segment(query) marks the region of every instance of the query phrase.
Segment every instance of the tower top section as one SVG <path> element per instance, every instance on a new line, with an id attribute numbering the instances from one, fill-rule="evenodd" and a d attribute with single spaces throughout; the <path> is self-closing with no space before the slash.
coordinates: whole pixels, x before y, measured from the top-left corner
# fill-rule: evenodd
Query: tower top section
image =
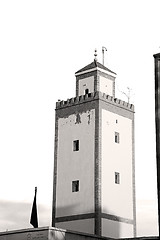
<path id="1" fill-rule="evenodd" d="M 76 72 L 75 74 L 76 78 L 76 96 L 78 96 L 85 95 L 85 94 L 97 92 L 97 91 L 102 92 L 108 95 L 115 97 L 115 83 L 116 73 L 112 71 L 97 61 L 97 50 L 95 50 L 94 59 L 94 61 L 89 64 Z"/>

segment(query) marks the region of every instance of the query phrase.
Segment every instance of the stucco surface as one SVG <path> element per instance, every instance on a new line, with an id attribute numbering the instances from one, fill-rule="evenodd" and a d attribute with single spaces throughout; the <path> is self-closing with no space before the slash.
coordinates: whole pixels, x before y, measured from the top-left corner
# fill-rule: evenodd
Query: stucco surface
<path id="1" fill-rule="evenodd" d="M 102 110 L 102 163 L 102 178 L 101 182 L 102 186 L 102 212 L 130 219 L 133 219 L 133 193 L 132 170 L 132 121 L 129 119 L 106 110 Z M 120 184 L 115 184 L 115 172 L 118 172 L 120 175 Z M 119 132 L 119 143 L 115 143 L 115 132 Z"/>
<path id="2" fill-rule="evenodd" d="M 86 220 L 82 219 L 84 220 L 69 221 L 69 222 L 56 223 L 56 227 L 59 227 L 65 229 L 69 229 L 75 231 L 83 232 L 85 233 L 94 234 L 94 219 L 84 219 Z"/>
<path id="3" fill-rule="evenodd" d="M 102 219 L 102 236 L 105 236 L 113 238 L 123 238 L 128 236 L 133 237 L 133 225 L 132 225 L 125 223 L 124 223 L 113 221 L 106 219 Z"/>
<path id="4" fill-rule="evenodd" d="M 95 114 L 95 110 L 89 110 L 79 114 L 72 114 L 67 117 L 63 118 L 59 118 L 58 123 L 58 142 L 57 165 L 57 176 L 56 209 L 56 217 L 94 212 L 94 154 Z M 72 181 L 76 181 L 74 180 L 79 180 L 80 186 L 80 192 L 72 192 Z M 73 151 L 73 140 L 79 140 L 79 151 Z"/>
<path id="5" fill-rule="evenodd" d="M 80 96 L 85 94 L 85 89 L 89 89 L 89 92 L 94 92 L 94 76 L 89 76 L 91 77 L 87 77 L 85 78 L 80 80 L 79 83 L 79 91 L 78 95 Z"/>
<path id="6" fill-rule="evenodd" d="M 107 77 L 100 76 L 99 79 L 99 91 L 111 96 L 113 96 L 113 81 L 109 79 L 105 78 Z"/>

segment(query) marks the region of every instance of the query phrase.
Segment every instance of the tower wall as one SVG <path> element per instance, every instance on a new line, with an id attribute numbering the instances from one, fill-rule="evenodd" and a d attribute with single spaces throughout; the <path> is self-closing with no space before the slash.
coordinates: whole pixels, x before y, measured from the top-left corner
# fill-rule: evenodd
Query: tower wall
<path id="1" fill-rule="evenodd" d="M 112 238 L 118 238 L 116 239 L 122 238 L 126 238 L 128 236 L 132 236 L 133 239 L 133 235 L 134 229 L 133 225 L 122 222 L 116 221 L 105 219 L 103 217 L 102 222 L 102 236 L 106 236 Z"/>
<path id="2" fill-rule="evenodd" d="M 113 80 L 108 79 L 102 76 L 99 76 L 99 91 L 109 95 L 112 96 L 114 95 L 113 86 L 114 83 Z"/>
<path id="3" fill-rule="evenodd" d="M 85 90 L 88 89 L 90 93 L 91 92 L 94 92 L 94 76 L 89 76 L 91 77 L 87 77 L 85 78 L 80 80 L 78 84 L 79 84 L 79 90 L 78 94 L 79 96 L 84 95 L 85 95 Z"/>
<path id="4" fill-rule="evenodd" d="M 132 120 L 106 110 L 102 109 L 102 212 L 119 216 L 124 218 L 133 219 L 133 191 L 132 170 Z M 119 172 L 119 184 L 115 184 L 115 172 Z M 119 143 L 115 143 L 115 132 L 119 133 Z"/>
<path id="5" fill-rule="evenodd" d="M 56 196 L 53 200 L 53 225 L 57 227 L 90 233 L 94 234 L 94 212 L 95 208 L 94 191 L 94 182 L 95 174 L 94 176 L 95 162 L 94 163 L 95 149 L 95 102 L 90 103 L 90 102 L 75 98 L 63 103 L 57 103 L 56 118 L 56 129 L 55 158 L 55 169 L 54 174 L 56 177 L 54 181 L 54 196 Z M 72 192 L 72 182 L 79 180 L 79 191 L 75 192 Z M 79 140 L 79 150 L 74 152 L 73 143 L 75 140 Z"/>
<path id="6" fill-rule="evenodd" d="M 76 231 L 84 233 L 95 234 L 94 229 L 94 218 L 90 219 L 84 219 L 69 221 L 62 222 L 60 223 L 56 223 L 56 227 L 58 228 L 67 229 L 74 231 Z"/>
<path id="7" fill-rule="evenodd" d="M 90 71 L 92 72 L 87 72 L 80 75 L 76 76 L 76 97 L 81 96 L 85 94 L 85 89 L 89 89 L 89 92 L 92 93 L 93 93 L 97 91 L 97 71 Z M 90 83 L 89 81 L 90 79 Z"/>
<path id="8" fill-rule="evenodd" d="M 115 231 L 106 236 L 114 237 L 116 231 L 116 228 L 119 233 L 119 237 L 125 237 L 134 236 L 134 230 L 133 226 L 135 218 L 135 208 L 132 206 L 135 206 L 135 189 L 133 159 L 134 155 L 133 135 L 133 113 L 127 111 L 123 109 L 119 109 L 119 114 L 117 114 L 118 110 L 115 108 L 111 109 L 104 105 L 102 109 L 102 113 L 101 142 L 101 147 L 102 151 L 101 154 L 101 169 L 102 173 L 101 178 L 101 189 L 102 219 L 102 236 L 108 229 L 109 233 L 111 228 L 115 229 Z M 118 142 L 115 142 L 115 133 L 119 135 Z M 115 175 L 118 174 L 119 176 L 118 182 L 115 182 Z M 121 113 L 123 116 L 120 115 L 120 111 Z"/>
<path id="9" fill-rule="evenodd" d="M 72 114 L 63 118 L 58 118 L 58 142 L 57 165 L 57 189 L 56 196 L 57 194 L 56 205 L 56 217 L 68 216 L 72 215 L 92 213 L 94 212 L 94 152 L 94 142 L 95 120 L 95 110 L 92 109 L 82 113 Z M 75 180 L 79 180 L 79 192 L 72 192 L 72 181 L 77 181 Z M 73 141 L 79 140 L 79 150 L 74 152 L 73 148 Z"/>

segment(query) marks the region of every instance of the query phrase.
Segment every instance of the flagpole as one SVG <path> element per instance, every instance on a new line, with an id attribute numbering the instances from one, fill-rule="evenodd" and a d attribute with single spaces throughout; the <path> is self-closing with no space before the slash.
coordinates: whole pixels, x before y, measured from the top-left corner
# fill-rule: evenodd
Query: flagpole
<path id="1" fill-rule="evenodd" d="M 37 208 L 36 198 L 37 192 L 37 187 L 35 187 L 35 192 L 32 208 L 30 222 L 30 224 L 32 224 L 34 228 L 38 228 L 38 223 Z"/>

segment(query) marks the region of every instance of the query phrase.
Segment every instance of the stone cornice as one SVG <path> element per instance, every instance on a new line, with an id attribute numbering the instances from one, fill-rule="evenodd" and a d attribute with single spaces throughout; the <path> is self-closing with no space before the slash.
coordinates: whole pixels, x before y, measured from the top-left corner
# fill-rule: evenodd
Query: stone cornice
<path id="1" fill-rule="evenodd" d="M 115 105 L 122 108 L 132 112 L 134 112 L 134 105 L 126 102 L 117 98 L 115 98 L 111 96 L 101 92 L 93 92 L 95 93 L 91 93 L 84 95 L 83 95 L 68 99 L 65 101 L 60 101 L 56 102 L 56 110 L 69 107 L 75 105 L 81 104 L 86 102 L 93 101 L 98 99 L 110 104 Z"/>

